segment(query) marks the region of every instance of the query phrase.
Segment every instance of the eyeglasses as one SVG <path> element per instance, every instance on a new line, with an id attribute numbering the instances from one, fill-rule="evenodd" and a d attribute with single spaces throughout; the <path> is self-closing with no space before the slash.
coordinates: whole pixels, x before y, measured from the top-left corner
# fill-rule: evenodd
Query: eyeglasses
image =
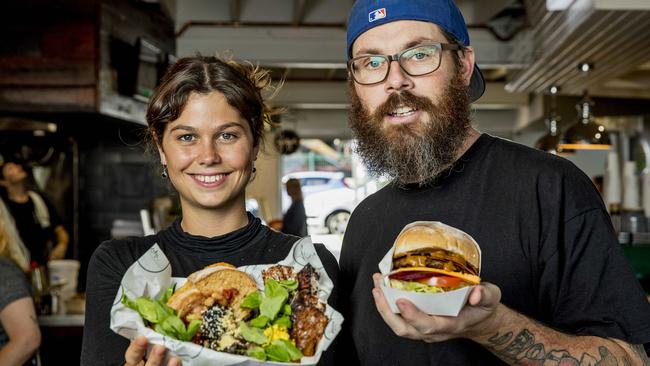
<path id="1" fill-rule="evenodd" d="M 406 49 L 394 55 L 364 55 L 352 58 L 348 62 L 348 69 L 356 83 L 364 85 L 369 85 L 383 82 L 387 78 L 392 61 L 397 61 L 401 68 L 410 76 L 419 76 L 431 73 L 437 70 L 441 63 L 442 50 L 461 50 L 460 46 L 455 44 L 439 43 L 432 43 L 434 44 L 420 45 Z"/>

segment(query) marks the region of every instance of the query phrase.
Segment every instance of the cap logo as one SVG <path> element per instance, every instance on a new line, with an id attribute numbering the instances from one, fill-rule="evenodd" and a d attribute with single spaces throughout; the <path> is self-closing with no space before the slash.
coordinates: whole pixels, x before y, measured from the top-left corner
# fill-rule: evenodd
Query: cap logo
<path id="1" fill-rule="evenodd" d="M 373 22 L 375 21 L 386 17 L 386 10 L 385 8 L 381 8 L 370 12 L 368 16 L 369 18 L 369 22 Z"/>

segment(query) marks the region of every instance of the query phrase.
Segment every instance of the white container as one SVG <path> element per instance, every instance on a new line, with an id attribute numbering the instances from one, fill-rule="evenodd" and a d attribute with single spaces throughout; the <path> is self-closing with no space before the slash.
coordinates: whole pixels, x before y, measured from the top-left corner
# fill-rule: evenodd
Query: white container
<path id="1" fill-rule="evenodd" d="M 78 275 L 80 264 L 78 260 L 52 260 L 48 262 L 48 268 L 50 280 L 50 285 L 53 286 L 62 285 L 61 289 L 59 292 L 63 301 L 66 301 L 76 294 L 77 288 Z"/>
<path id="2" fill-rule="evenodd" d="M 398 290 L 387 286 L 387 275 L 385 281 L 381 283 L 381 289 L 393 313 L 401 313 L 396 304 L 397 299 L 406 299 L 412 302 L 417 308 L 426 313 L 431 315 L 452 316 L 457 316 L 460 311 L 466 302 L 470 291 L 474 286 L 464 287 L 450 292 L 434 293 L 420 293 L 409 291 Z"/>
<path id="3" fill-rule="evenodd" d="M 629 211 L 636 211 L 641 209 L 639 177 L 636 173 L 636 162 L 629 161 L 624 163 L 623 184 L 623 209 Z"/>
<path id="4" fill-rule="evenodd" d="M 401 313 L 396 304 L 397 299 L 406 299 L 410 301 L 420 310 L 430 315 L 457 316 L 460 311 L 466 303 L 470 291 L 474 286 L 468 286 L 453 291 L 437 293 L 421 293 L 399 290 L 389 287 L 389 282 L 388 275 L 392 270 L 392 260 L 394 249 L 394 245 L 379 263 L 379 269 L 383 276 L 383 280 L 380 286 L 393 313 Z M 440 222 L 417 221 L 407 225 L 403 229 L 403 231 L 414 225 L 429 225 L 445 227 L 445 229 L 455 233 L 456 236 L 467 238 L 476 243 L 472 237 L 463 231 Z M 480 273 L 481 255 L 479 246 L 479 275 Z"/>
<path id="5" fill-rule="evenodd" d="M 621 174 L 618 154 L 615 152 L 608 152 L 607 162 L 605 170 L 604 183 L 604 200 L 608 208 L 622 204 Z"/>

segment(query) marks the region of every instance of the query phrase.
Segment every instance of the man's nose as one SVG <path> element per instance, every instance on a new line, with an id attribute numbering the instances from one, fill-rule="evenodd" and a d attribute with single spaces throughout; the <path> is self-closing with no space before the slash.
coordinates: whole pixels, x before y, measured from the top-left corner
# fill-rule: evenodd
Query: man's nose
<path id="1" fill-rule="evenodd" d="M 386 79 L 384 84 L 386 91 L 390 93 L 394 92 L 413 88 L 413 81 L 409 75 L 405 72 L 397 61 L 391 61 L 389 71 Z"/>
<path id="2" fill-rule="evenodd" d="M 220 157 L 218 149 L 214 141 L 207 141 L 201 145 L 201 149 L 199 157 L 199 163 L 202 165 L 212 165 L 220 162 Z"/>

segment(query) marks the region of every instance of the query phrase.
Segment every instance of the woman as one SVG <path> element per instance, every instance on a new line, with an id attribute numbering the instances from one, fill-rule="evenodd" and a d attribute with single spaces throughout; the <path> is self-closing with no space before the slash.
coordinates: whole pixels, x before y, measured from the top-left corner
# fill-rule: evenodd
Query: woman
<path id="1" fill-rule="evenodd" d="M 12 365 L 17 366 L 25 364 L 32 359 L 40 344 L 41 336 L 37 320 L 33 301 L 30 294 L 30 289 L 25 275 L 12 259 L 10 238 L 7 234 L 2 225 L 0 225 L 0 282 L 0 365 Z"/>
<path id="2" fill-rule="evenodd" d="M 105 242 L 95 252 L 89 263 L 87 286 L 87 307 L 81 365 L 94 365 L 141 364 L 147 340 L 138 337 L 130 346 L 128 340 L 109 330 L 110 310 L 122 277 L 128 267 L 154 244 L 158 244 L 170 261 L 174 277 L 185 277 L 204 266 L 217 262 L 228 262 L 236 266 L 271 263 L 283 260 L 298 238 L 272 231 L 245 210 L 245 189 L 255 171 L 254 164 L 262 142 L 264 127 L 272 110 L 264 102 L 261 91 L 270 86 L 270 78 L 266 72 L 247 64 L 228 63 L 213 57 L 194 57 L 181 59 L 169 69 L 152 98 L 147 113 L 148 130 L 160 157 L 163 179 L 168 179 L 179 195 L 183 215 L 168 228 L 152 236 Z M 334 258 L 321 244 L 316 249 L 331 279 L 336 283 L 337 264 Z M 146 365 L 160 365 L 164 356 L 165 349 L 156 345 L 150 354 Z M 176 358 L 171 364 L 181 364 Z"/>

